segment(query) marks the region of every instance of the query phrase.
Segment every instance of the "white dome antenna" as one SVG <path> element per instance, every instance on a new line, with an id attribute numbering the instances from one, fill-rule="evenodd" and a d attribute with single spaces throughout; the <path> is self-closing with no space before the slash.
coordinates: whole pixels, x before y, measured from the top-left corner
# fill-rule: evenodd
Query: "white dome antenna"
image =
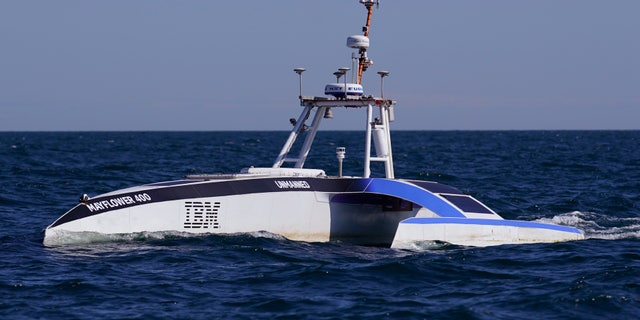
<path id="1" fill-rule="evenodd" d="M 375 3 L 376 7 L 379 7 L 379 0 L 360 0 L 359 2 L 363 4 L 368 7 L 369 6 L 373 6 Z"/>
<path id="2" fill-rule="evenodd" d="M 347 46 L 354 49 L 365 49 L 369 48 L 369 46 L 370 42 L 368 37 L 361 35 L 352 35 L 347 38 Z"/>

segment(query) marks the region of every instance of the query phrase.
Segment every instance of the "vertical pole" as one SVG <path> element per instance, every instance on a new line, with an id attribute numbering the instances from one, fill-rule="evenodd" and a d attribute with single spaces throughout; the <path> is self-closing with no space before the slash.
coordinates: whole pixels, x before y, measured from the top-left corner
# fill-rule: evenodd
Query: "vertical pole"
<path id="1" fill-rule="evenodd" d="M 371 155 L 370 156 L 371 150 L 372 130 L 371 126 L 372 120 L 372 106 L 370 103 L 367 107 L 367 112 L 366 135 L 365 139 L 364 168 L 364 172 L 363 174 L 364 178 L 369 178 L 371 173 L 370 169 Z"/>
<path id="2" fill-rule="evenodd" d="M 338 169 L 338 176 L 341 177 L 343 176 L 343 159 L 345 158 L 346 148 L 344 147 L 337 147 L 336 150 L 336 154 L 338 161 L 339 168 Z"/>
<path id="3" fill-rule="evenodd" d="M 386 178 L 393 179 L 394 177 L 394 173 L 392 155 L 391 143 L 389 123 L 389 118 L 388 109 L 386 105 L 380 105 L 380 115 L 384 130 L 385 134 L 385 139 L 384 143 L 386 144 L 388 150 L 388 154 L 386 155 L 386 159 L 384 159 L 385 167 L 385 172 Z"/>
<path id="4" fill-rule="evenodd" d="M 345 97 L 344 97 L 346 100 L 347 96 L 347 77 L 346 72 L 345 70 L 344 83 L 344 89 Z"/>
<path id="5" fill-rule="evenodd" d="M 384 98 L 384 77 L 388 76 L 391 73 L 388 71 L 379 71 L 378 74 L 380 75 L 381 81 L 381 98 Z"/>
<path id="6" fill-rule="evenodd" d="M 342 67 L 338 69 L 340 70 L 339 71 L 344 77 L 344 97 L 346 100 L 347 96 L 347 72 L 352 69 L 346 67 Z"/>
<path id="7" fill-rule="evenodd" d="M 387 143 L 389 152 L 388 157 L 388 166 L 389 170 L 387 174 L 387 178 L 392 179 L 394 179 L 395 175 L 394 173 L 393 154 L 391 139 L 390 120 L 390 106 L 385 106 L 384 109 L 387 116 L 386 117 L 386 124 L 385 126 Z"/>
<path id="8" fill-rule="evenodd" d="M 305 68 L 295 68 L 294 71 L 295 72 L 299 75 L 299 97 L 301 101 L 302 99 L 302 72 L 306 71 L 305 70 Z"/>

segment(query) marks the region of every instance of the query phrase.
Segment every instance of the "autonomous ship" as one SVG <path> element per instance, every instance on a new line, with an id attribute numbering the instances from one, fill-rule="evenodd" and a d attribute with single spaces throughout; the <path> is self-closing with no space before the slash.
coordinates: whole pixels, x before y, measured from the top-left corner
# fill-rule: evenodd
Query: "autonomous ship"
<path id="1" fill-rule="evenodd" d="M 73 234 L 114 235 L 162 232 L 174 232 L 180 234 L 230 234 L 264 232 L 276 234 L 295 241 L 322 242 L 335 241 L 360 245 L 383 246 L 402 249 L 413 249 L 429 243 L 446 243 L 465 246 L 483 246 L 570 241 L 584 239 L 584 232 L 574 227 L 533 221 L 507 220 L 478 200 L 454 187 L 436 182 L 395 178 L 390 126 L 395 119 L 395 100 L 365 94 L 361 81 L 364 73 L 372 63 L 367 54 L 373 9 L 379 0 L 359 0 L 368 14 L 361 34 L 347 37 L 347 46 L 352 49 L 352 68 L 345 67 L 334 73 L 338 81 L 325 85 L 325 96 L 302 96 L 302 68 L 293 69 L 300 76 L 299 117 L 290 120 L 293 127 L 271 167 L 248 167 L 236 173 L 189 175 L 179 180 L 145 184 L 90 197 L 84 193 L 75 206 L 45 228 L 43 243 L 48 246 L 63 245 L 77 239 Z M 304 167 L 321 122 L 332 117 L 332 108 L 339 108 L 362 113 L 364 153 L 362 176 L 347 176 L 342 174 L 342 164 L 346 151 L 344 147 L 337 147 L 338 174 L 329 176 L 324 170 Z M 384 177 L 371 177 L 371 167 L 373 162 L 380 162 L 375 168 L 384 168 Z M 347 83 L 347 72 L 352 69 L 351 83 Z M 381 80 L 389 73 L 380 70 Z"/>

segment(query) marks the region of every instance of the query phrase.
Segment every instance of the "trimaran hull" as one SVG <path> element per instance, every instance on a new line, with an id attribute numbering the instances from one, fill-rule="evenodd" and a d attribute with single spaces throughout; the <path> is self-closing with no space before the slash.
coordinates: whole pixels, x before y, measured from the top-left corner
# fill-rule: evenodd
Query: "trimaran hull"
<path id="1" fill-rule="evenodd" d="M 263 231 L 279 234 L 292 240 L 311 241 L 341 241 L 358 244 L 409 248 L 416 242 L 435 240 L 457 244 L 482 246 L 509 243 L 550 242 L 580 239 L 583 235 L 576 229 L 530 222 L 504 220 L 476 200 L 451 187 L 433 182 L 392 180 L 379 178 L 283 177 L 254 177 L 216 180 L 196 179 L 159 183 L 126 189 L 85 200 L 59 218 L 46 229 L 44 243 L 50 246 L 78 240 L 69 233 L 86 232 L 104 234 L 123 234 L 171 231 L 197 234 L 220 233 L 226 234 Z M 458 197 L 457 205 L 451 202 L 452 197 Z M 468 217 L 483 217 L 479 220 Z"/>
<path id="2" fill-rule="evenodd" d="M 95 233 L 105 235 L 147 232 L 234 233 L 266 231 L 285 236 L 293 240 L 314 241 L 347 241 L 359 244 L 390 246 L 396 248 L 410 248 L 418 242 L 443 241 L 461 245 L 481 246 L 512 243 L 550 242 L 583 239 L 583 233 L 575 228 L 533 222 L 506 220 L 480 202 L 452 187 L 432 182 L 395 179 L 390 127 L 395 118 L 395 101 L 383 98 L 382 83 L 389 71 L 378 71 L 381 78 L 381 93 L 379 98 L 365 94 L 361 85 L 362 75 L 373 63 L 368 57 L 370 21 L 376 0 L 358 0 L 367 10 L 366 24 L 363 28 L 363 35 L 348 36 L 347 45 L 358 52 L 351 55 L 358 60 L 351 77 L 357 83 L 347 83 L 349 68 L 343 67 L 333 74 L 341 81 L 327 85 L 325 92 L 329 97 L 302 96 L 302 68 L 294 68 L 300 79 L 300 116 L 290 119 L 293 128 L 271 168 L 248 168 L 237 174 L 192 176 L 182 180 L 145 185 L 113 192 L 92 198 L 83 195 L 79 204 L 51 224 L 45 231 L 44 243 L 48 245 L 61 244 L 73 233 Z M 346 147 L 336 148 L 339 171 L 336 177 L 327 176 L 323 170 L 303 168 L 322 120 L 333 117 L 332 108 L 366 111 L 362 124 L 365 131 L 363 177 L 342 177 L 342 161 L 346 155 Z M 371 162 L 381 162 L 384 166 L 385 178 L 371 178 Z M 304 137 L 304 141 L 293 148 L 298 137 Z"/>

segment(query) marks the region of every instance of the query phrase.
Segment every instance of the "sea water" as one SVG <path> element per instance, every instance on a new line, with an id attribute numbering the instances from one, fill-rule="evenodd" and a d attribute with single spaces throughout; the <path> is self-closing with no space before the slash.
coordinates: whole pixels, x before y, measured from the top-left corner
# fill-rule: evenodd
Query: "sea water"
<path id="1" fill-rule="evenodd" d="M 75 204 L 84 192 L 91 196 L 134 185 L 176 179 L 188 174 L 234 172 L 249 166 L 271 166 L 288 132 L 3 132 L 0 138 L 0 319 L 144 318 L 235 319 L 344 319 L 379 318 L 452 319 L 637 319 L 640 312 L 640 131 L 402 131 L 393 133 L 396 177 L 436 181 L 455 186 L 479 199 L 506 218 L 550 222 L 584 229 L 587 240 L 552 244 L 508 245 L 480 248 L 434 243 L 408 251 L 346 244 L 295 242 L 265 231 L 246 234 L 196 236 L 177 233 L 145 233 L 107 237 L 78 235 L 77 244 L 59 247 L 42 246 L 43 229 Z M 364 135 L 359 132 L 320 132 L 305 167 L 323 168 L 330 174 L 337 174 L 336 147 L 347 147 L 344 175 L 361 175 Z M 375 164 L 372 176 L 381 176 L 383 168 Z"/>

